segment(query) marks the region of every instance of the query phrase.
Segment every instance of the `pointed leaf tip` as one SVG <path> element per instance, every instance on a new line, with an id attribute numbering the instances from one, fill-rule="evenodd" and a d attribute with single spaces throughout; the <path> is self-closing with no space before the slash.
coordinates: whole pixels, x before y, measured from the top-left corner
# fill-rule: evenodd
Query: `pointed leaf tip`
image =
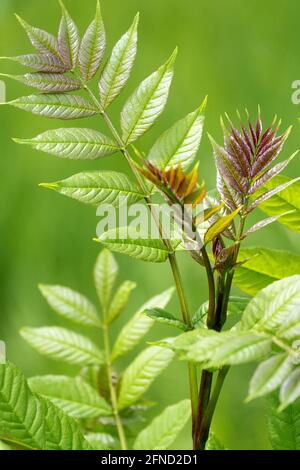
<path id="1" fill-rule="evenodd" d="M 38 186 L 44 188 L 54 190 L 55 190 L 60 186 L 56 183 L 39 183 Z"/>

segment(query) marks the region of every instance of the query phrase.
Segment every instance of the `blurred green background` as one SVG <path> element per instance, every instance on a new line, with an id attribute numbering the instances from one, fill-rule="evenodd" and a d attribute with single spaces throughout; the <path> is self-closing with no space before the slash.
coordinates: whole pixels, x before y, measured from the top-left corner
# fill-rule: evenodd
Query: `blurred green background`
<path id="1" fill-rule="evenodd" d="M 269 124 L 276 112 L 282 119 L 284 128 L 293 123 L 294 128 L 283 153 L 286 157 L 300 146 L 300 130 L 297 121 L 300 111 L 291 101 L 291 83 L 300 78 L 299 19 L 300 5 L 298 0 L 253 0 L 249 2 L 212 0 L 102 0 L 102 8 L 107 31 L 109 49 L 129 26 L 136 11 L 141 13 L 138 55 L 133 75 L 123 94 L 112 107 L 111 116 L 116 123 L 123 102 L 139 82 L 166 59 L 175 45 L 179 45 L 179 54 L 168 106 L 154 128 L 141 141 L 140 145 L 145 151 L 160 133 L 175 121 L 197 107 L 207 93 L 209 97 L 205 129 L 220 140 L 219 116 L 226 111 L 233 116 L 236 109 L 247 107 L 253 116 L 260 103 L 265 124 Z M 0 337 L 6 341 L 9 359 L 19 365 L 28 374 L 64 372 L 66 368 L 40 357 L 25 344 L 17 332 L 22 325 L 37 326 L 59 324 L 60 320 L 53 315 L 37 290 L 38 282 L 67 285 L 84 293 L 96 301 L 90 273 L 100 247 L 92 241 L 97 221 L 94 210 L 37 187 L 39 182 L 58 180 L 82 170 L 113 168 L 128 171 L 121 157 L 117 156 L 91 163 L 63 161 L 15 144 L 10 137 L 32 137 L 45 130 L 63 126 L 62 122 L 48 120 L 8 107 L 1 107 L 0 122 L 1 157 L 0 162 L 1 186 L 0 213 L 1 234 L 0 253 Z M 257 400 L 247 406 L 243 403 L 253 366 L 246 366 L 233 369 L 228 376 L 213 424 L 214 431 L 229 449 L 264 449 L 269 447 L 266 433 L 263 401 Z M 32 24 L 56 33 L 60 12 L 57 0 L 42 2 L 37 0 L 0 0 L 0 56 L 9 56 L 30 52 L 31 48 L 13 15 L 15 11 Z M 116 331 L 146 299 L 171 285 L 172 281 L 168 265 L 153 265 L 118 256 L 120 267 L 120 280 L 130 278 L 139 284 L 123 317 L 115 327 Z M 174 363 L 152 387 L 147 395 L 162 407 L 187 396 L 186 372 L 183 363 Z M 204 273 L 186 256 L 181 255 L 180 262 L 191 312 L 206 299 L 207 291 Z M 252 237 L 251 243 L 292 250 L 298 250 L 297 238 L 277 224 Z M 83 32 L 94 13 L 95 0 L 65 0 L 67 6 Z M 214 187 L 215 170 L 208 140 L 205 133 L 200 150 L 202 176 L 210 189 Z M 21 85 L 8 81 L 7 86 L 7 100 L 32 92 Z M 187 428 L 173 448 L 188 449 L 191 444 Z M 22 69 L 11 63 L 1 62 L 1 72 L 19 73 Z M 148 337 L 152 339 L 170 334 L 168 329 L 156 326 Z M 76 125 L 105 129 L 102 122 L 94 118 Z M 291 177 L 299 175 L 299 158 L 294 160 L 286 172 Z M 177 302 L 173 300 L 172 311 L 177 313 Z"/>

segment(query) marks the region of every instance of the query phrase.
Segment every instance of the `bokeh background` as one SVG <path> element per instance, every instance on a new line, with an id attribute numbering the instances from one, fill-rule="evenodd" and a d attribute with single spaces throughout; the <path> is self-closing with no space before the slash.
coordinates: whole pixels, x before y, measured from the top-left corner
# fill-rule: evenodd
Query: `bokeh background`
<path id="1" fill-rule="evenodd" d="M 197 107 L 205 95 L 209 95 L 205 128 L 220 141 L 219 115 L 225 111 L 234 116 L 235 110 L 247 107 L 254 117 L 259 103 L 266 125 L 278 114 L 282 119 L 284 128 L 293 123 L 294 128 L 283 152 L 286 157 L 300 146 L 299 107 L 291 102 L 292 82 L 300 78 L 299 18 L 300 5 L 298 0 L 252 0 L 248 2 L 212 0 L 102 0 L 102 8 L 108 36 L 108 51 L 129 25 L 137 10 L 141 13 L 138 55 L 133 75 L 123 94 L 112 107 L 111 116 L 116 123 L 122 103 L 140 81 L 164 61 L 176 44 L 180 48 L 168 106 L 154 128 L 141 141 L 140 146 L 146 151 L 157 136 L 175 121 Z M 67 285 L 97 300 L 91 281 L 91 270 L 100 247 L 93 242 L 97 220 L 94 210 L 37 187 L 39 182 L 61 179 L 82 170 L 114 168 L 123 171 L 128 171 L 120 155 L 90 163 L 59 160 L 13 143 L 10 137 L 32 137 L 43 131 L 63 124 L 35 116 L 13 108 L 0 107 L 0 164 L 1 186 L 0 211 L 0 338 L 6 340 L 9 359 L 17 364 L 29 375 L 65 372 L 65 367 L 40 357 L 23 342 L 18 332 L 22 325 L 38 326 L 63 323 L 50 310 L 36 288 L 39 282 Z M 263 401 L 257 400 L 250 404 L 243 404 L 253 366 L 244 366 L 233 369 L 228 376 L 212 427 L 227 447 L 233 449 L 265 449 L 269 447 L 266 432 Z M 61 11 L 56 0 L 41 2 L 37 0 L 0 0 L 0 56 L 9 56 L 30 52 L 31 48 L 14 16 L 15 11 L 32 24 L 56 32 Z M 171 285 L 172 281 L 168 265 L 151 265 L 119 256 L 120 281 L 127 278 L 135 280 L 139 286 L 123 316 L 115 327 L 115 333 L 146 299 Z M 160 404 L 150 414 L 155 414 L 166 405 L 186 397 L 187 389 L 186 372 L 183 364 L 175 362 L 151 388 L 147 396 Z M 180 259 L 190 310 L 194 311 L 207 297 L 204 273 L 184 255 Z M 297 239 L 287 230 L 278 224 L 252 237 L 251 244 L 298 251 Z M 78 22 L 82 33 L 94 14 L 94 0 L 66 0 L 66 5 Z M 209 189 L 214 187 L 215 173 L 211 149 L 205 132 L 200 150 L 201 171 Z M 9 81 L 7 85 L 7 100 L 32 92 L 19 84 Z M 173 448 L 187 449 L 191 446 L 187 428 Z M 147 339 L 152 339 L 171 334 L 168 329 L 156 325 Z M 1 61 L 1 72 L 18 73 L 22 70 L 12 63 Z M 294 160 L 286 172 L 291 177 L 299 174 L 300 158 Z M 102 122 L 94 118 L 85 121 L 83 125 L 105 130 Z M 175 314 L 178 310 L 175 298 L 171 307 Z M 125 359 L 121 366 L 134 357 L 135 353 Z"/>

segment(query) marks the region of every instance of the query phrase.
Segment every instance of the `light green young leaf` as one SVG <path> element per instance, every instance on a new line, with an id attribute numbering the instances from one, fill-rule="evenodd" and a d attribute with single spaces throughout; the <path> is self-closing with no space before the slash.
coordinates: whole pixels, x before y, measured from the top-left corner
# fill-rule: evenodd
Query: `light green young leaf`
<path id="1" fill-rule="evenodd" d="M 278 412 L 279 401 L 275 394 L 267 398 L 267 409 L 268 429 L 270 442 L 274 450 L 300 450 L 300 400 L 291 405 L 285 410 L 281 412 Z"/>
<path id="2" fill-rule="evenodd" d="M 132 291 L 136 288 L 136 283 L 131 281 L 124 281 L 119 288 L 113 298 L 109 308 L 108 313 L 106 320 L 107 323 L 110 324 L 119 316 L 127 305 Z"/>
<path id="3" fill-rule="evenodd" d="M 62 12 L 62 18 L 60 24 L 58 38 L 58 45 L 60 53 L 63 58 L 69 69 L 73 70 L 76 66 L 78 57 L 80 42 L 80 38 L 78 29 L 75 23 L 61 0 L 60 1 Z"/>
<path id="4" fill-rule="evenodd" d="M 46 398 L 39 396 L 39 400 L 44 404 L 45 414 L 46 440 L 46 450 L 92 450 L 92 447 L 84 437 L 81 431 L 79 424 L 71 417 L 66 414 L 59 408 Z"/>
<path id="5" fill-rule="evenodd" d="M 137 30 L 139 18 L 139 14 L 137 14 L 131 27 L 121 38 L 113 49 L 112 54 L 103 72 L 99 83 L 100 101 L 103 111 L 107 108 L 120 93 L 129 78 L 135 59 L 137 47 Z"/>
<path id="6" fill-rule="evenodd" d="M 123 133 L 123 139 L 126 145 L 128 145 L 133 142 L 151 127 L 162 112 L 166 104 L 173 75 L 173 67 L 177 53 L 177 48 L 166 63 L 155 72 L 143 81 L 126 103 L 121 114 L 121 126 Z"/>
<path id="7" fill-rule="evenodd" d="M 20 64 L 21 65 L 28 67 L 38 72 L 53 73 L 63 73 L 67 71 L 65 64 L 55 56 L 49 53 L 50 54 L 29 54 L 17 56 L 9 57 L 0 57 L 0 60 L 9 60 Z"/>
<path id="8" fill-rule="evenodd" d="M 95 450 L 115 450 L 117 447 L 117 441 L 115 437 L 107 433 L 93 433 L 91 432 L 85 435 L 86 439 Z"/>
<path id="9" fill-rule="evenodd" d="M 291 371 L 293 366 L 292 365 L 291 358 L 286 353 L 282 353 L 273 356 L 260 364 L 251 379 L 247 402 L 253 399 L 270 393 L 280 386 L 285 379 Z"/>
<path id="10" fill-rule="evenodd" d="M 110 204 L 119 207 L 126 202 L 129 206 L 144 198 L 144 193 L 140 190 L 139 186 L 131 182 L 127 176 L 121 173 L 110 171 L 94 171 L 76 174 L 66 179 L 52 183 L 46 183 L 40 184 L 40 186 L 57 191 L 61 194 L 84 203 L 98 207 L 101 204 Z"/>
<path id="11" fill-rule="evenodd" d="M 206 244 L 212 241 L 216 236 L 220 234 L 226 230 L 228 226 L 232 223 L 233 220 L 240 211 L 242 207 L 240 207 L 228 215 L 224 216 L 220 218 L 210 227 L 209 228 L 205 234 L 204 240 Z"/>
<path id="12" fill-rule="evenodd" d="M 251 248 L 241 248 L 238 261 L 242 261 L 249 258 L 247 262 L 236 269 L 234 279 L 234 283 L 243 291 L 250 295 L 254 295 L 262 289 L 273 282 L 280 279 L 294 275 L 299 273 L 300 261 L 300 256 L 291 252 L 258 247 Z"/>
<path id="13" fill-rule="evenodd" d="M 254 329 L 257 331 L 271 333 L 280 337 L 289 338 L 294 335 L 296 338 L 300 327 L 300 275 L 295 275 L 275 282 L 258 293 L 250 302 L 245 310 L 242 319 L 242 328 L 245 330 Z"/>
<path id="14" fill-rule="evenodd" d="M 204 115 L 202 114 L 205 108 L 206 101 L 195 111 L 191 113 L 171 127 L 171 128 L 161 135 L 152 147 L 147 159 L 160 169 L 165 169 L 170 166 L 176 166 L 180 164 L 183 169 L 187 167 L 193 163 L 201 141 L 204 121 Z"/>
<path id="15" fill-rule="evenodd" d="M 95 19 L 92 21 L 83 37 L 80 47 L 79 54 L 79 64 L 82 77 L 86 82 L 92 79 L 98 71 L 105 51 L 106 42 L 106 38 L 104 26 L 101 14 L 100 5 L 99 0 L 97 0 L 97 5 Z"/>
<path id="16" fill-rule="evenodd" d="M 0 364 L 0 438 L 20 444 L 31 449 L 44 449 L 46 440 L 44 419 L 45 411 L 42 404 L 36 395 L 31 392 L 23 375 L 15 366 L 10 363 Z"/>
<path id="17" fill-rule="evenodd" d="M 46 375 L 33 377 L 29 379 L 29 384 L 30 388 L 33 392 L 41 395 L 48 399 L 70 416 L 80 419 L 84 418 L 89 419 L 101 416 L 108 416 L 112 414 L 111 406 L 100 396 L 98 392 L 79 377 L 74 378 L 60 375 Z"/>
<path id="18" fill-rule="evenodd" d="M 163 309 L 159 308 L 154 308 L 150 309 L 147 309 L 145 312 L 146 315 L 154 320 L 159 323 L 166 324 L 173 326 L 181 330 L 186 331 L 188 328 L 186 324 L 179 320 L 171 314 Z"/>
<path id="19" fill-rule="evenodd" d="M 61 158 L 65 158 L 75 160 L 92 160 L 111 155 L 118 151 L 118 149 L 112 140 L 101 133 L 92 129 L 72 128 L 61 128 L 47 131 L 32 139 L 13 139 L 18 143 L 29 145 L 38 150 Z"/>
<path id="20" fill-rule="evenodd" d="M 110 251 L 104 248 L 100 253 L 97 259 L 94 269 L 94 281 L 97 292 L 102 309 L 106 316 L 110 300 L 111 294 L 115 281 L 118 274 L 118 265 L 114 257 Z"/>
<path id="21" fill-rule="evenodd" d="M 190 400 L 183 400 L 177 404 L 168 407 L 158 416 L 144 429 L 140 432 L 135 441 L 133 446 L 134 450 L 168 450 L 176 438 L 187 422 L 190 417 Z"/>
<path id="22" fill-rule="evenodd" d="M 268 215 L 271 216 L 276 216 L 279 214 L 286 213 L 277 221 L 286 226 L 295 232 L 300 233 L 300 182 L 296 182 L 271 198 L 267 201 L 260 205 L 260 209 Z M 263 190 L 271 190 L 278 186 L 289 182 L 290 180 L 288 177 L 281 175 L 274 178 L 265 184 Z"/>
<path id="23" fill-rule="evenodd" d="M 281 404 L 280 409 L 282 410 L 298 399 L 300 396 L 300 369 L 299 367 L 293 371 L 285 380 L 282 384 L 280 391 L 280 400 Z"/>
<path id="24" fill-rule="evenodd" d="M 169 364 L 174 357 L 174 353 L 167 349 L 155 346 L 153 346 L 148 348 L 138 355 L 135 359 L 127 368 L 124 372 L 121 382 L 118 398 L 118 406 L 119 410 L 127 408 L 138 401 L 140 398 L 147 390 L 154 380 Z"/>
<path id="25" fill-rule="evenodd" d="M 47 117 L 53 119 L 60 119 L 65 120 L 74 119 L 78 119 L 92 116 L 100 112 L 95 106 L 85 99 L 79 96 L 64 94 L 39 94 L 37 95 L 33 95 L 21 97 L 7 103 L 8 104 L 37 115 Z"/>
<path id="26" fill-rule="evenodd" d="M 39 285 L 40 291 L 54 311 L 63 317 L 76 323 L 86 326 L 100 327 L 101 323 L 94 305 L 84 296 L 66 287 L 55 285 Z"/>
<path id="27" fill-rule="evenodd" d="M 78 365 L 101 364 L 104 360 L 103 353 L 92 343 L 90 339 L 65 328 L 55 327 L 49 327 L 33 328 L 23 327 L 20 332 L 22 337 L 36 350 L 41 354 L 55 360 L 62 361 L 71 364 Z"/>
<path id="28" fill-rule="evenodd" d="M 57 39 L 51 34 L 41 29 L 32 26 L 16 14 L 17 19 L 26 32 L 32 44 L 40 53 L 45 54 L 51 54 L 55 56 L 62 61 L 62 58 L 60 54 Z"/>
<path id="29" fill-rule="evenodd" d="M 127 324 L 123 327 L 116 340 L 112 352 L 112 359 L 115 360 L 120 356 L 124 355 L 133 349 L 142 339 L 154 324 L 154 320 L 143 313 L 148 309 L 155 308 L 155 307 L 162 308 L 166 307 L 170 300 L 174 292 L 174 288 L 169 288 L 158 295 L 153 297 L 148 301 L 138 310 Z"/>
<path id="30" fill-rule="evenodd" d="M 130 238 L 130 227 L 119 227 L 121 228 L 109 230 L 103 233 L 96 241 L 102 244 L 113 251 L 133 257 L 133 258 L 149 262 L 154 262 L 159 263 L 164 262 L 167 260 L 170 253 L 167 247 L 161 239 L 141 238 Z"/>
<path id="31" fill-rule="evenodd" d="M 35 88 L 45 93 L 63 93 L 78 90 L 81 88 L 81 84 L 79 80 L 64 75 L 60 73 L 29 73 L 24 75 L 18 75 L 0 74 L 0 77 L 12 79 L 19 82 L 23 83 L 27 86 Z"/>
<path id="32" fill-rule="evenodd" d="M 5 450 L 12 450 L 8 445 L 1 441 L 0 442 L 0 451 Z"/>

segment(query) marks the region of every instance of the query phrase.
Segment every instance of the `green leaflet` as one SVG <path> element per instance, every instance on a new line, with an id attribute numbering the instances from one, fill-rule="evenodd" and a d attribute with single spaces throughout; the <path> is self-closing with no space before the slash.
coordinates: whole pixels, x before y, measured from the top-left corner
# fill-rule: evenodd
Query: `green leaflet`
<path id="1" fill-rule="evenodd" d="M 167 349 L 155 346 L 153 346 L 148 348 L 138 355 L 134 360 L 127 368 L 124 372 L 122 378 L 118 398 L 118 408 L 121 410 L 127 408 L 138 401 L 140 398 L 146 391 L 155 379 L 169 364 L 174 357 L 174 353 Z"/>
<path id="2" fill-rule="evenodd" d="M 183 400 L 177 404 L 168 407 L 148 425 L 145 429 L 140 432 L 135 441 L 133 446 L 134 450 L 165 450 L 170 448 L 176 438 L 187 422 L 190 416 L 190 400 Z"/>
<path id="3" fill-rule="evenodd" d="M 154 320 L 159 323 L 166 324 L 173 326 L 181 330 L 186 331 L 188 328 L 186 324 L 179 320 L 171 314 L 160 308 L 153 308 L 151 309 L 147 309 L 145 312 L 146 315 Z"/>
<path id="4" fill-rule="evenodd" d="M 45 417 L 46 439 L 46 450 L 92 450 L 92 447 L 84 437 L 78 423 L 72 418 L 64 413 L 61 409 L 57 407 L 50 401 L 40 396 L 39 399 L 44 404 L 44 408 L 46 411 Z"/>
<path id="5" fill-rule="evenodd" d="M 285 380 L 282 384 L 280 391 L 280 397 L 281 407 L 280 405 L 281 410 L 284 409 L 300 397 L 300 369 L 299 367 L 293 371 Z"/>
<path id="6" fill-rule="evenodd" d="M 76 160 L 81 160 L 85 159 L 92 160 L 117 153 L 118 149 L 112 140 L 101 133 L 92 129 L 74 128 L 63 128 L 61 129 L 49 130 L 32 139 L 15 139 L 16 142 L 29 145 L 36 149 L 61 158 Z"/>
<path id="7" fill-rule="evenodd" d="M 107 324 L 112 323 L 122 312 L 127 305 L 131 294 L 132 290 L 136 288 L 136 283 L 129 281 L 124 281 L 118 289 L 111 302 L 108 313 L 107 317 L 105 320 Z"/>
<path id="8" fill-rule="evenodd" d="M 32 44 L 40 53 L 45 54 L 52 54 L 60 60 L 62 60 L 62 58 L 59 51 L 57 39 L 51 34 L 41 29 L 32 26 L 16 14 L 16 16 L 19 22 L 26 32 Z"/>
<path id="9" fill-rule="evenodd" d="M 268 429 L 270 442 L 274 450 L 300 450 L 300 400 L 291 405 L 284 411 L 278 412 L 279 403 L 275 394 L 267 398 L 267 415 Z"/>
<path id="10" fill-rule="evenodd" d="M 0 364 L 0 438 L 19 443 L 26 447 L 36 449 L 45 449 L 45 444 L 44 407 L 37 397 L 30 390 L 22 373 L 10 362 L 5 364 Z"/>
<path id="11" fill-rule="evenodd" d="M 67 68 L 63 62 L 55 56 L 49 53 L 47 54 L 29 54 L 12 57 L 0 57 L 0 59 L 13 61 L 37 71 L 37 72 L 54 73 L 63 73 L 67 71 Z"/>
<path id="12" fill-rule="evenodd" d="M 26 85 L 37 89 L 45 93 L 64 93 L 81 89 L 81 83 L 77 80 L 59 73 L 29 73 L 24 75 L 18 75 L 0 74 L 1 77 L 8 78 L 18 81 Z M 16 100 L 10 103 L 13 104 Z"/>
<path id="13" fill-rule="evenodd" d="M 78 29 L 64 5 L 62 1 L 60 0 L 62 11 L 62 18 L 60 24 L 58 36 L 58 44 L 59 50 L 65 62 L 72 71 L 76 66 L 78 57 L 80 42 L 80 38 Z"/>
<path id="14" fill-rule="evenodd" d="M 264 332 L 286 339 L 298 339 L 300 328 L 300 276 L 297 275 L 275 282 L 258 293 L 250 302 L 244 312 L 241 325 L 244 330 L 255 329 L 255 331 Z"/>
<path id="15" fill-rule="evenodd" d="M 100 397 L 98 392 L 79 377 L 74 378 L 60 375 L 46 375 L 44 376 L 37 376 L 29 379 L 29 386 L 32 391 L 41 395 L 53 402 L 57 407 L 62 409 L 66 414 L 75 418 L 95 418 L 101 416 L 108 416 L 112 414 L 111 408 L 105 400 L 101 397 Z"/>
<path id="16" fill-rule="evenodd" d="M 112 354 L 112 360 L 116 360 L 120 356 L 124 355 L 133 349 L 151 328 L 154 324 L 154 320 L 143 313 L 148 309 L 151 309 L 156 307 L 163 308 L 167 306 L 174 292 L 174 288 L 170 288 L 146 302 L 134 315 L 121 331 L 118 336 L 113 347 Z"/>
<path id="17" fill-rule="evenodd" d="M 127 176 L 121 173 L 110 171 L 95 171 L 76 174 L 66 179 L 52 183 L 44 183 L 39 185 L 56 191 L 63 195 L 87 204 L 95 206 L 102 204 L 110 204 L 118 207 L 126 202 L 128 205 L 133 204 L 144 198 L 144 195 L 139 186 L 131 182 Z"/>
<path id="18" fill-rule="evenodd" d="M 97 5 L 95 19 L 91 23 L 85 33 L 80 46 L 79 55 L 79 64 L 82 77 L 86 82 L 92 79 L 98 71 L 105 51 L 106 39 L 104 25 L 102 19 L 99 0 L 97 0 Z"/>
<path id="19" fill-rule="evenodd" d="M 110 58 L 102 74 L 99 82 L 100 102 L 103 110 L 105 110 L 114 100 L 120 93 L 125 85 L 130 75 L 135 59 L 137 47 L 137 30 L 139 18 L 139 14 L 137 14 L 130 29 L 123 35 L 114 48 Z"/>
<path id="20" fill-rule="evenodd" d="M 206 100 L 196 111 L 191 113 L 181 120 L 160 136 L 151 149 L 148 156 L 148 160 L 160 169 L 166 169 L 166 167 L 181 165 L 183 169 L 189 166 L 193 163 L 201 141 L 204 121 L 204 115 L 202 114 L 205 108 Z"/>
<path id="21" fill-rule="evenodd" d="M 0 441 L 0 451 L 5 450 L 12 450 L 9 446 L 4 443 L 5 442 Z"/>
<path id="22" fill-rule="evenodd" d="M 220 218 L 211 226 L 209 228 L 205 234 L 204 240 L 206 244 L 212 241 L 215 237 L 224 232 L 226 229 L 232 222 L 236 215 L 240 212 L 241 208 L 241 206 L 234 211 L 228 215 L 224 216 Z"/>
<path id="23" fill-rule="evenodd" d="M 234 283 L 243 291 L 250 295 L 254 295 L 262 289 L 273 282 L 280 279 L 300 273 L 300 256 L 296 254 L 286 251 L 276 250 L 260 247 L 255 247 L 251 248 L 241 248 L 238 261 L 242 261 L 246 259 L 250 258 L 246 263 L 241 265 L 235 270 Z"/>
<path id="24" fill-rule="evenodd" d="M 41 354 L 53 359 L 71 364 L 78 365 L 100 364 L 103 363 L 104 359 L 102 352 L 92 343 L 90 339 L 86 337 L 73 332 L 73 331 L 58 327 L 49 327 L 33 328 L 23 327 L 20 332 L 22 337 L 36 350 Z"/>
<path id="25" fill-rule="evenodd" d="M 250 384 L 249 393 L 247 398 L 247 402 L 253 399 L 267 394 L 273 391 L 281 385 L 283 381 L 288 375 L 292 369 L 292 365 L 291 358 L 285 353 L 281 353 L 273 356 L 260 364 L 252 377 Z"/>
<path id="26" fill-rule="evenodd" d="M 13 106 L 40 116 L 47 117 L 53 119 L 60 119 L 65 120 L 74 119 L 78 119 L 92 116 L 100 112 L 99 110 L 90 102 L 80 96 L 64 94 L 40 94 L 36 95 L 33 95 L 21 97 L 7 103 Z"/>
<path id="27" fill-rule="evenodd" d="M 126 145 L 128 145 L 136 140 L 151 127 L 162 112 L 166 103 L 173 75 L 173 66 L 177 53 L 176 49 L 167 62 L 151 75 L 143 81 L 126 103 L 121 114 L 121 126 L 123 134 L 123 139 Z"/>
<path id="28" fill-rule="evenodd" d="M 216 436 L 213 432 L 210 432 L 206 445 L 205 450 L 227 450 L 223 444 Z"/>
<path id="29" fill-rule="evenodd" d="M 86 326 L 100 327 L 101 325 L 96 309 L 92 303 L 87 298 L 80 294 L 66 287 L 55 285 L 40 285 L 39 288 L 42 294 L 53 309 L 56 312 L 63 317 L 76 323 Z"/>
<path id="30" fill-rule="evenodd" d="M 112 289 L 114 285 L 116 278 L 118 274 L 118 265 L 114 257 L 110 251 L 104 248 L 100 253 L 97 259 L 94 269 L 94 281 L 96 289 L 102 309 L 104 314 L 106 314 L 108 307 L 111 295 Z"/>
<path id="31" fill-rule="evenodd" d="M 136 259 L 143 260 L 143 261 L 161 263 L 167 260 L 170 253 L 163 241 L 161 239 L 141 238 L 130 238 L 130 227 L 120 227 L 122 228 L 109 230 L 101 235 L 96 241 L 102 244 L 111 250 L 120 253 L 125 254 Z"/>

